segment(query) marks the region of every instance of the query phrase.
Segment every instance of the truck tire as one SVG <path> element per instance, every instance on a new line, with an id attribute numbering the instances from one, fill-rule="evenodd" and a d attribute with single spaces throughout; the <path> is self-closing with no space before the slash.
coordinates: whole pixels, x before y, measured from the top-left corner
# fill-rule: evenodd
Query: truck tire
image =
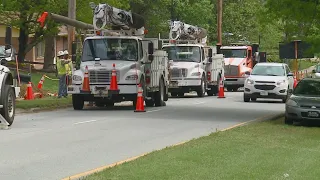
<path id="1" fill-rule="evenodd" d="M 250 97 L 249 97 L 244 94 L 243 97 L 244 102 L 250 102 Z"/>
<path id="2" fill-rule="evenodd" d="M 165 90 L 164 101 L 168 101 L 169 97 L 168 86 L 165 86 Z"/>
<path id="3" fill-rule="evenodd" d="M 165 88 L 164 82 L 162 77 L 160 80 L 159 87 L 159 91 L 155 93 L 155 106 L 158 107 L 162 106 L 164 104 Z"/>
<path id="4" fill-rule="evenodd" d="M 82 110 L 84 106 L 84 100 L 82 96 L 78 94 L 72 94 L 72 102 L 74 110 Z"/>
<path id="5" fill-rule="evenodd" d="M 145 99 L 146 108 L 147 107 L 153 107 L 155 103 L 153 99 L 147 100 L 149 99 Z"/>
<path id="6" fill-rule="evenodd" d="M 218 94 L 219 90 L 219 86 L 220 82 L 219 84 L 221 76 L 222 75 L 219 75 L 217 80 L 218 84 L 215 86 L 213 86 L 211 90 L 207 92 L 208 96 L 216 96 Z"/>
<path id="7" fill-rule="evenodd" d="M 15 104 L 16 98 L 15 93 L 13 89 L 10 85 L 5 85 L 1 97 L 2 95 L 1 101 L 1 105 L 2 103 L 3 107 L 1 110 L 1 114 L 6 120 L 9 124 L 9 126 L 11 126 L 14 120 L 15 114 Z"/>
<path id="8" fill-rule="evenodd" d="M 197 93 L 198 97 L 204 97 L 205 95 L 206 90 L 205 79 L 204 75 L 202 75 L 201 82 L 199 89 L 198 88 Z"/>

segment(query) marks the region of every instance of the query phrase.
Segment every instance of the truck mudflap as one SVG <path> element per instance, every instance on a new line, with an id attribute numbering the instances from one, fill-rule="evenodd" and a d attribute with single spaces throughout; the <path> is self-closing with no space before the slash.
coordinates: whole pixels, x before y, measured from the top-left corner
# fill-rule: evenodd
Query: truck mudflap
<path id="1" fill-rule="evenodd" d="M 137 86 L 134 84 L 130 85 L 118 85 L 119 90 L 117 91 L 110 90 L 110 85 L 90 85 L 90 91 L 88 92 L 84 92 L 80 89 L 82 89 L 82 86 L 80 85 L 69 85 L 67 91 L 68 94 L 89 94 L 93 95 L 97 97 L 106 97 L 110 96 L 114 94 L 136 94 L 137 92 Z"/>
<path id="2" fill-rule="evenodd" d="M 19 98 L 20 97 L 20 93 L 21 91 L 20 87 L 15 87 L 13 86 L 15 93 L 16 98 Z"/>

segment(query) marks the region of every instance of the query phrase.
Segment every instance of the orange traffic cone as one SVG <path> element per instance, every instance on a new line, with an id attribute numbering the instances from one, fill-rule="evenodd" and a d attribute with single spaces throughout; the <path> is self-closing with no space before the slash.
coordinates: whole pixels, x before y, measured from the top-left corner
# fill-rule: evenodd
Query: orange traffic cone
<path id="1" fill-rule="evenodd" d="M 26 98 L 24 99 L 29 100 L 33 100 L 34 98 L 33 89 L 32 88 L 32 84 L 33 83 L 29 82 L 27 87 Z"/>
<path id="2" fill-rule="evenodd" d="M 42 89 L 45 78 L 45 75 L 43 75 L 39 82 L 37 87 L 39 88 L 37 89 Z"/>
<path id="3" fill-rule="evenodd" d="M 86 65 L 85 71 L 83 83 L 83 87 L 82 88 L 81 93 L 90 93 L 89 76 L 88 69 L 88 68 Z"/>
<path id="4" fill-rule="evenodd" d="M 221 77 L 219 85 L 219 89 L 218 98 L 225 98 L 224 93 L 224 87 L 222 78 Z"/>
<path id="5" fill-rule="evenodd" d="M 133 112 L 146 112 L 144 108 L 144 103 L 143 94 L 143 90 L 141 84 L 139 84 L 138 89 L 137 97 L 136 110 Z"/>
<path id="6" fill-rule="evenodd" d="M 113 67 L 111 81 L 109 90 L 109 94 L 118 94 L 120 90 L 118 89 L 117 78 L 115 66 L 115 64 L 113 64 Z"/>

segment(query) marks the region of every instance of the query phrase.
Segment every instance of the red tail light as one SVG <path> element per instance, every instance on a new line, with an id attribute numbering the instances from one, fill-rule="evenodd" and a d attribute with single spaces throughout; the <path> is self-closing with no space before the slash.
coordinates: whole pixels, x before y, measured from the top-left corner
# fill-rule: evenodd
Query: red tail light
<path id="1" fill-rule="evenodd" d="M 207 76 L 208 81 L 211 81 L 211 72 L 209 72 L 208 71 Z"/>
<path id="2" fill-rule="evenodd" d="M 146 84 L 150 84 L 150 77 L 146 77 Z"/>

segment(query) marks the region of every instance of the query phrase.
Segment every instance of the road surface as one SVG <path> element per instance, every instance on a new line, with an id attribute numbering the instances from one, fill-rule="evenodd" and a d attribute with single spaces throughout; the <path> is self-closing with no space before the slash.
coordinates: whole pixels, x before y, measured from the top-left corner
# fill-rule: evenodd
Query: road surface
<path id="1" fill-rule="evenodd" d="M 170 98 L 165 107 L 146 108 L 147 113 L 134 113 L 131 107 L 117 107 L 113 109 L 102 109 L 96 108 L 88 110 L 78 111 L 71 109 L 60 110 L 60 111 L 18 115 L 11 130 L 0 130 L 0 149 L 1 153 L 0 160 L 0 179 L 7 180 L 15 180 L 19 179 L 28 180 L 55 180 L 63 178 L 122 160 L 184 141 L 211 133 L 237 124 L 264 116 L 284 112 L 284 104 L 278 101 L 273 103 L 257 102 L 243 103 L 241 92 L 225 92 L 226 98 L 221 100 L 216 97 L 192 98 Z"/>

